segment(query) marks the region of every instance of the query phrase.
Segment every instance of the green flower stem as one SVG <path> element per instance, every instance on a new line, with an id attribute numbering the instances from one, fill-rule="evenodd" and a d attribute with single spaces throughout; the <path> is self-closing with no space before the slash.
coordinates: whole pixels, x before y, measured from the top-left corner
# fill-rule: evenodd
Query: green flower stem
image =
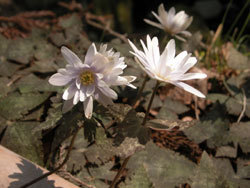
<path id="1" fill-rule="evenodd" d="M 155 86 L 154 90 L 151 96 L 147 109 L 144 119 L 142 125 L 146 125 L 145 124 L 147 120 L 147 116 L 148 117 L 151 106 L 155 95 L 158 87 L 160 83 L 161 82 L 157 80 L 157 82 Z"/>
<path id="2" fill-rule="evenodd" d="M 237 16 L 231 25 L 231 26 L 225 35 L 226 37 L 226 39 L 234 28 L 236 24 L 237 24 L 239 19 L 245 10 L 247 8 L 250 1 L 250 0 L 248 0 L 245 4 L 243 8 L 242 8 Z"/>
<path id="3" fill-rule="evenodd" d="M 74 142 L 78 132 L 79 132 L 79 130 L 84 126 L 78 126 L 77 129 L 72 138 L 71 141 L 67 154 L 64 160 L 58 167 L 53 170 L 42 175 L 35 179 L 34 179 L 27 183 L 21 186 L 20 188 L 26 188 L 35 183 L 49 176 L 57 171 L 65 165 L 68 160 L 70 156 L 70 154 L 73 148 Z"/>
<path id="4" fill-rule="evenodd" d="M 249 13 L 239 33 L 237 37 L 236 42 L 238 43 L 241 36 L 245 30 L 245 29 L 247 26 L 250 19 L 250 15 Z"/>
<path id="5" fill-rule="evenodd" d="M 140 87 L 138 92 L 134 103 L 133 108 L 136 108 L 137 104 L 138 100 L 139 101 L 143 91 L 145 87 L 146 83 L 149 79 L 148 75 L 145 75 L 144 78 L 143 82 L 141 86 L 142 87 Z"/>

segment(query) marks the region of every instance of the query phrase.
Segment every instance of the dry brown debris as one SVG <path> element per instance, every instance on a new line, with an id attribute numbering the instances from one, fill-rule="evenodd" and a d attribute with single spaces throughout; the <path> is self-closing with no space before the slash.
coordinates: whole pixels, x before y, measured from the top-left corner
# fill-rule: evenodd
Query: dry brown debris
<path id="1" fill-rule="evenodd" d="M 0 16 L 0 33 L 1 33 L 7 38 L 13 39 L 17 37 L 20 37 L 25 38 L 31 31 L 33 27 L 44 28 L 49 28 L 50 24 L 55 23 L 57 19 L 52 19 L 50 18 L 55 18 L 55 14 L 51 11 L 44 10 L 42 11 L 35 11 L 20 13 L 16 15 L 8 17 L 2 16 Z"/>

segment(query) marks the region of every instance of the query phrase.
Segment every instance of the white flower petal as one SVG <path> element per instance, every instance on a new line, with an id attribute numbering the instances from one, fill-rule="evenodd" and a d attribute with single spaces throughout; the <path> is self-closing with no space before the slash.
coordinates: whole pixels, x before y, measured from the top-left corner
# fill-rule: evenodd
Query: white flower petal
<path id="1" fill-rule="evenodd" d="M 147 36 L 147 48 L 142 44 L 145 52 L 139 51 L 132 43 L 130 44 L 134 51 L 135 52 L 130 52 L 135 56 L 136 61 L 142 68 L 151 78 L 164 82 L 168 82 L 173 84 L 179 87 L 200 97 L 205 97 L 202 93 L 190 86 L 180 81 L 185 80 L 198 79 L 202 79 L 206 77 L 206 74 L 200 73 L 189 73 L 185 74 L 187 70 L 193 66 L 197 61 L 195 57 L 189 57 L 192 55 L 184 51 L 179 54 L 175 57 L 175 44 L 174 40 L 170 40 L 161 56 L 159 61 L 156 56 L 159 56 L 158 51 L 159 49 L 158 44 L 158 40 L 151 40 L 149 36 Z"/>
<path id="2" fill-rule="evenodd" d="M 173 82 L 174 86 L 175 84 L 176 86 L 181 88 L 184 89 L 184 90 L 189 92 L 199 97 L 204 98 L 205 98 L 205 95 L 201 93 L 201 92 L 187 84 L 186 84 L 183 82 Z"/>
<path id="3" fill-rule="evenodd" d="M 61 73 L 57 73 L 53 75 L 49 78 L 49 83 L 52 85 L 59 86 L 63 86 L 68 84 L 72 79 L 73 78 L 67 75 L 62 75 Z"/>
<path id="4" fill-rule="evenodd" d="M 163 52 L 160 58 L 160 63 L 158 67 L 158 72 L 159 70 L 160 74 L 164 74 L 163 75 L 167 72 L 167 66 L 169 66 L 169 62 L 170 63 L 174 61 L 175 51 L 175 42 L 172 38 L 168 43 Z"/>
<path id="5" fill-rule="evenodd" d="M 189 59 L 191 55 L 190 53 L 188 54 L 180 61 L 179 60 L 176 62 L 175 63 L 173 66 L 173 69 L 177 72 L 181 71 L 181 72 L 185 73 L 184 69 L 184 65 L 186 64 Z"/>
<path id="6" fill-rule="evenodd" d="M 194 57 L 190 57 L 183 66 L 182 71 L 185 73 L 186 72 L 197 63 L 197 59 Z"/>
<path id="7" fill-rule="evenodd" d="M 86 87 L 81 87 L 80 92 L 80 100 L 81 102 L 85 101 L 86 97 L 87 99 L 86 92 Z"/>
<path id="8" fill-rule="evenodd" d="M 91 96 L 87 98 L 84 102 L 84 109 L 85 117 L 89 119 L 91 119 L 93 110 L 93 97 Z"/>
<path id="9" fill-rule="evenodd" d="M 84 65 L 85 64 L 91 65 L 92 64 L 94 60 L 94 56 L 95 56 L 97 52 L 96 47 L 94 43 L 92 43 L 90 47 L 89 47 L 85 57 Z"/>
<path id="10" fill-rule="evenodd" d="M 207 75 L 203 73 L 187 73 L 183 75 L 178 79 L 183 81 L 187 80 L 198 79 L 203 79 L 207 77 Z"/>
<path id="11" fill-rule="evenodd" d="M 80 66 L 78 65 L 82 64 L 81 60 L 79 59 L 77 55 L 67 48 L 68 47 L 63 46 L 62 48 L 61 46 L 61 52 L 66 61 L 73 66 Z"/>
<path id="12" fill-rule="evenodd" d="M 74 104 L 73 103 L 73 99 L 68 100 L 64 101 L 62 109 L 62 113 L 65 113 L 69 111 L 73 108 Z"/>
<path id="13" fill-rule="evenodd" d="M 183 41 L 186 39 L 176 35 L 179 34 L 179 33 L 184 35 L 185 36 L 190 36 L 191 33 L 187 32 L 189 33 L 184 32 L 191 23 L 193 18 L 188 16 L 184 11 L 181 11 L 176 14 L 175 8 L 173 7 L 172 6 L 168 12 L 167 12 L 164 7 L 163 3 L 161 3 L 158 8 L 158 14 L 156 14 L 153 10 L 152 12 L 153 16 L 159 21 L 159 23 L 146 19 L 144 19 L 145 22 L 151 25 L 163 30 L 167 32 L 171 35 L 175 35 L 176 38 Z"/>
<path id="14" fill-rule="evenodd" d="M 106 106 L 114 104 L 113 103 L 113 101 L 108 97 L 102 94 L 101 91 L 97 90 L 97 91 L 95 95 L 95 99 L 103 105 Z"/>
<path id="15" fill-rule="evenodd" d="M 191 37 L 192 35 L 190 32 L 186 31 L 182 31 L 177 34 L 181 34 L 185 36 L 186 37 Z"/>
<path id="16" fill-rule="evenodd" d="M 73 83 L 64 91 L 62 98 L 65 100 L 68 100 L 72 98 L 74 97 L 72 96 L 74 96 L 76 91 L 77 91 L 76 85 Z"/>
<path id="17" fill-rule="evenodd" d="M 81 85 L 81 81 L 79 77 L 75 79 L 75 83 L 77 88 L 80 89 Z"/>
<path id="18" fill-rule="evenodd" d="M 160 29 L 164 29 L 164 26 L 163 28 L 162 24 L 157 23 L 147 19 L 144 19 L 144 21 L 148 24 L 156 27 Z"/>
<path id="19" fill-rule="evenodd" d="M 99 87 L 98 89 L 105 95 L 113 99 L 117 99 L 118 97 L 115 91 L 111 89 L 107 86 L 103 86 L 105 87 Z"/>
<path id="20" fill-rule="evenodd" d="M 178 35 L 175 35 L 176 38 L 183 42 L 186 42 L 186 39 Z"/>
<path id="21" fill-rule="evenodd" d="M 79 102 L 80 98 L 80 92 L 78 89 L 75 93 L 73 100 L 73 104 L 75 105 Z"/>
<path id="22" fill-rule="evenodd" d="M 172 24 L 174 20 L 175 10 L 174 6 L 173 8 L 172 6 L 168 12 L 167 22 L 168 26 L 168 27 L 173 26 Z"/>
<path id="23" fill-rule="evenodd" d="M 88 97 L 92 95 L 95 91 L 95 85 L 93 84 L 89 85 L 86 87 L 86 96 Z"/>

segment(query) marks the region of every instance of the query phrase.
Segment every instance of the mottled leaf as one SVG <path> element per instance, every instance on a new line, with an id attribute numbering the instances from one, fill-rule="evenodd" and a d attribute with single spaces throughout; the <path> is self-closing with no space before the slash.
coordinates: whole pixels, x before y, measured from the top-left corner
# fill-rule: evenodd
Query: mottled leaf
<path id="1" fill-rule="evenodd" d="M 122 158 L 126 158 L 133 155 L 134 153 L 139 151 L 145 148 L 145 146 L 140 144 L 141 143 L 139 143 L 137 138 L 132 138 L 126 137 L 124 141 L 119 145 L 120 146 L 114 149 L 116 153 L 116 155 Z"/>
<path id="2" fill-rule="evenodd" d="M 230 47 L 228 52 L 229 56 L 228 54 L 227 64 L 230 68 L 238 70 L 242 70 L 249 69 L 250 67 L 250 61 L 248 57 L 243 55 L 243 54 L 238 51 L 232 47 Z"/>
<path id="3" fill-rule="evenodd" d="M 230 145 L 226 146 L 222 146 L 218 148 L 217 147 L 216 154 L 215 156 L 218 157 L 225 157 L 236 158 L 237 154 L 237 145 L 236 147 L 232 146 L 228 146 Z"/>
<path id="4" fill-rule="evenodd" d="M 3 62 L 0 58 L 0 76 L 7 76 L 9 77 L 13 75 L 21 66 L 21 65 L 16 64 L 9 62 L 5 60 Z"/>
<path id="5" fill-rule="evenodd" d="M 48 81 L 47 79 L 41 79 L 36 76 L 32 73 L 28 75 L 19 80 L 16 84 L 21 93 L 27 93 L 37 91 L 61 91 L 62 93 L 63 89 L 64 88 L 60 87 L 52 86 Z"/>
<path id="6" fill-rule="evenodd" d="M 92 177 L 94 177 L 96 179 L 110 180 L 111 181 L 113 180 L 117 172 L 113 171 L 111 171 L 111 169 L 114 165 L 114 163 L 113 162 L 109 162 L 102 165 L 101 165 L 97 168 L 89 168 L 89 171 Z"/>
<path id="7" fill-rule="evenodd" d="M 87 158 L 90 163 L 94 163 L 100 165 L 104 162 L 108 161 L 112 160 L 111 159 L 115 154 L 115 148 L 113 147 L 112 140 L 107 138 L 107 137 L 103 128 L 98 128 L 96 131 L 96 136 L 95 138 L 96 144 L 94 144 L 87 148 L 87 150 L 85 153 L 85 154 Z"/>
<path id="8" fill-rule="evenodd" d="M 8 86 L 8 83 L 11 81 L 6 77 L 0 77 L 0 84 L 1 82 L 0 87 L 0 98 L 5 97 L 8 93 L 9 92 L 11 91 L 12 87 L 13 86 Z"/>
<path id="9" fill-rule="evenodd" d="M 132 173 L 131 177 L 128 177 L 124 183 L 122 183 L 120 187 L 123 188 L 153 188 L 153 186 L 149 179 L 148 175 L 144 166 L 140 166 L 140 167 L 135 169 L 133 175 Z"/>
<path id="10" fill-rule="evenodd" d="M 135 170 L 143 166 L 146 170 L 148 178 L 152 183 L 153 187 L 161 188 L 165 188 L 166 186 L 170 187 L 175 187 L 181 184 L 190 183 L 190 179 L 193 175 L 195 168 L 195 164 L 186 158 L 170 150 L 166 149 L 162 149 L 157 146 L 151 142 L 147 142 L 145 150 L 137 153 L 131 157 L 129 161 L 127 166 L 129 169 L 129 175 L 133 174 Z"/>
<path id="11" fill-rule="evenodd" d="M 38 122 L 17 122 L 13 124 L 8 126 L 3 138 L 2 139 L 1 144 L 6 147 L 13 151 L 30 160 L 40 165 L 43 165 L 43 148 L 41 140 L 42 136 L 40 131 L 34 134 L 31 133 L 31 130 L 39 124 Z"/>
<path id="12" fill-rule="evenodd" d="M 17 92 L 15 92 L 1 99 L 0 104 L 0 115 L 6 118 L 7 119 L 16 119 L 20 118 L 25 114 L 27 114 L 29 110 L 31 110 L 44 102 L 49 96 L 49 94 L 47 93 L 42 93 L 44 94 L 38 93 L 32 93 L 22 94 L 22 95 Z"/>
<path id="13" fill-rule="evenodd" d="M 227 159 L 215 159 L 211 157 L 209 157 L 207 153 L 203 152 L 202 158 L 198 168 L 197 169 L 194 176 L 191 177 L 192 182 L 191 185 L 192 188 L 198 188 L 202 187 L 213 188 L 225 188 L 230 187 L 234 188 L 243 187 L 241 188 L 247 187 L 247 186 L 249 182 L 245 180 L 242 180 L 237 176 L 235 174 L 229 160 Z"/>
<path id="14" fill-rule="evenodd" d="M 242 178 L 248 179 L 249 181 L 250 177 L 250 162 L 249 160 L 245 160 L 239 159 L 237 161 L 237 175 Z"/>
<path id="15" fill-rule="evenodd" d="M 243 107 L 243 96 L 240 92 L 233 97 L 228 96 L 223 94 L 209 94 L 208 93 L 207 98 L 213 102 L 219 101 L 222 104 L 226 106 L 226 110 L 227 110 L 229 114 L 236 115 L 238 116 L 242 111 Z M 246 113 L 249 117 L 250 115 L 249 111 L 250 109 L 250 100 L 248 99 L 246 103 Z"/>
<path id="16" fill-rule="evenodd" d="M 28 64 L 32 58 L 34 54 L 34 50 L 33 45 L 29 39 L 23 39 L 19 38 L 19 39 L 14 40 L 9 44 L 8 49 L 6 53 L 6 55 L 7 59 L 11 60 L 24 64 Z"/>
<path id="17" fill-rule="evenodd" d="M 30 69 L 30 71 L 35 72 L 45 73 L 52 72 L 56 72 L 58 68 L 58 67 L 55 63 L 53 59 L 45 59 L 38 61 L 36 61 L 32 62 L 34 63 Z"/>
<path id="18" fill-rule="evenodd" d="M 77 128 L 78 125 L 77 125 L 79 121 L 82 121 L 84 116 L 82 112 L 76 107 L 80 106 L 78 105 L 70 111 L 68 113 L 64 114 L 63 118 L 60 119 L 60 122 L 58 122 L 58 126 L 55 132 L 54 137 L 51 148 L 52 151 L 55 151 L 62 142 L 66 139 L 73 134 L 73 133 Z M 53 123 L 53 119 L 52 121 L 49 123 Z"/>
<path id="19" fill-rule="evenodd" d="M 236 144 L 238 143 L 239 144 L 241 148 L 244 153 L 249 153 L 250 151 L 250 122 L 239 122 L 241 123 L 236 123 L 231 126 L 230 129 L 229 133 L 225 136 L 227 136 L 226 139 L 227 142 L 232 142 Z"/>
<path id="20" fill-rule="evenodd" d="M 48 111 L 48 116 L 47 116 L 45 121 L 41 123 L 31 131 L 36 132 L 38 131 L 51 129 L 57 126 L 59 121 L 60 121 L 63 115 L 62 113 L 61 106 L 62 105 L 56 105 L 58 106 L 54 108 L 50 108 Z"/>
<path id="21" fill-rule="evenodd" d="M 129 111 L 123 121 L 117 126 L 116 131 L 117 133 L 115 141 L 118 145 L 119 144 L 127 137 L 136 138 L 138 138 L 140 144 L 146 144 L 146 143 L 149 139 L 149 131 L 147 127 L 142 125 L 143 116 L 139 113 L 136 113 L 133 109 Z"/>
<path id="22" fill-rule="evenodd" d="M 208 140 L 207 144 L 208 144 L 209 147 L 221 146 L 223 142 L 223 137 L 228 131 L 229 127 L 229 123 L 227 119 L 226 118 L 225 111 L 225 107 L 219 104 L 215 104 L 213 108 L 201 119 L 201 121 L 196 123 L 195 125 L 183 130 L 184 132 L 188 137 L 190 139 L 196 142 L 196 143 L 200 143 L 206 140 Z"/>

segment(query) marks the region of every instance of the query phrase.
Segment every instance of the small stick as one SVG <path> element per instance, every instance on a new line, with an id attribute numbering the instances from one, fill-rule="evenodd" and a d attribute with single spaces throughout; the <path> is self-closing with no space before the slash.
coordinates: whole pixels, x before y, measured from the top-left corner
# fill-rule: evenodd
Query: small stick
<path id="1" fill-rule="evenodd" d="M 123 42 L 128 43 L 128 41 L 126 37 L 126 35 L 123 35 L 111 29 L 109 24 L 107 24 L 104 26 L 101 24 L 91 20 L 92 19 L 98 19 L 98 17 L 96 17 L 93 15 L 89 13 L 86 13 L 86 19 L 87 23 L 95 27 L 103 30 L 108 32 L 108 33 L 121 39 Z M 99 20 L 100 22 L 100 19 Z"/>
<path id="2" fill-rule="evenodd" d="M 243 107 L 239 117 L 237 121 L 237 123 L 239 123 L 243 117 L 246 110 L 246 97 L 244 89 L 242 89 L 243 99 Z"/>
<path id="3" fill-rule="evenodd" d="M 129 156 L 126 158 L 125 159 L 123 162 L 121 167 L 115 177 L 110 186 L 110 188 L 115 188 L 115 185 L 116 183 L 119 179 L 127 164 L 131 156 Z"/>
<path id="4" fill-rule="evenodd" d="M 80 185 L 85 186 L 89 188 L 97 188 L 95 186 L 91 185 L 88 184 L 73 176 L 73 175 L 66 171 L 60 171 L 63 173 L 63 177 L 66 179 L 67 179 L 71 181 L 73 181 Z"/>

